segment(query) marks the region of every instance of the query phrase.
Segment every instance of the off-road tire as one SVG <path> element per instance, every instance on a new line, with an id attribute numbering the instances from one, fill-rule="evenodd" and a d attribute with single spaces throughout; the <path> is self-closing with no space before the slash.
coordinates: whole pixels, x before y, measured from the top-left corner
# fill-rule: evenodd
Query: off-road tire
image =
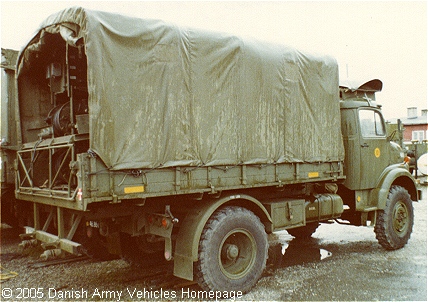
<path id="1" fill-rule="evenodd" d="M 287 230 L 288 233 L 293 236 L 297 239 L 305 239 L 309 238 L 315 233 L 317 228 L 318 228 L 319 224 L 318 222 L 314 223 L 310 223 L 303 227 L 300 227 Z"/>
<path id="2" fill-rule="evenodd" d="M 267 235 L 259 218 L 252 212 L 246 209 L 234 206 L 230 206 L 216 211 L 207 222 L 202 233 L 199 245 L 199 255 L 195 270 L 196 279 L 200 287 L 207 291 L 240 291 L 244 293 L 250 290 L 257 282 L 261 276 L 265 268 L 268 255 L 268 244 Z"/>
<path id="3" fill-rule="evenodd" d="M 392 186 L 388 196 L 385 209 L 377 211 L 377 217 L 374 230 L 376 234 L 376 238 L 381 246 L 388 250 L 395 250 L 403 247 L 408 241 L 411 235 L 414 219 L 414 215 L 412 202 L 407 190 L 400 186 Z"/>

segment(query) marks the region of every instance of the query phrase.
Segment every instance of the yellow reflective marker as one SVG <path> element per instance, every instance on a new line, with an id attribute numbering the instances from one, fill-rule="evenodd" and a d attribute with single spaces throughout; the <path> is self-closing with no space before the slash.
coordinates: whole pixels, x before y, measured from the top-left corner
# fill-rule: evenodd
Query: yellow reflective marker
<path id="1" fill-rule="evenodd" d="M 308 174 L 308 178 L 314 178 L 319 177 L 319 172 L 309 172 Z"/>
<path id="2" fill-rule="evenodd" d="M 124 188 L 124 192 L 125 194 L 138 193 L 143 193 L 145 189 L 144 186 L 135 186 L 133 187 L 126 187 Z"/>

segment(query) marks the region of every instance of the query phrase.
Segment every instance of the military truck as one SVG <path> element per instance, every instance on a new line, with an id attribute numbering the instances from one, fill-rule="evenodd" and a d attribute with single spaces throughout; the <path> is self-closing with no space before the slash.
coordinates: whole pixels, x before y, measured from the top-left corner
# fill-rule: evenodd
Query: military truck
<path id="1" fill-rule="evenodd" d="M 400 147 L 388 139 L 380 107 L 375 100 L 375 93 L 382 89 L 382 81 L 373 80 L 354 87 L 340 86 L 337 61 L 329 56 L 312 55 L 287 46 L 276 45 L 230 35 L 179 27 L 156 20 L 139 19 L 74 7 L 52 15 L 44 21 L 37 33 L 20 52 L 17 63 L 18 137 L 21 144 L 15 159 L 16 183 L 15 198 L 32 204 L 33 225 L 27 228 L 26 239 L 41 242 L 44 247 L 76 254 L 86 253 L 98 256 L 120 255 L 133 264 L 145 267 L 158 258 L 173 262 L 174 275 L 189 280 L 195 280 L 206 291 L 249 291 L 257 282 L 265 268 L 268 255 L 268 234 L 284 230 L 296 237 L 310 237 L 321 223 L 335 220 L 357 226 L 372 225 L 380 245 L 389 250 L 402 248 L 409 241 L 413 224 L 413 201 L 417 201 L 420 195 Z"/>

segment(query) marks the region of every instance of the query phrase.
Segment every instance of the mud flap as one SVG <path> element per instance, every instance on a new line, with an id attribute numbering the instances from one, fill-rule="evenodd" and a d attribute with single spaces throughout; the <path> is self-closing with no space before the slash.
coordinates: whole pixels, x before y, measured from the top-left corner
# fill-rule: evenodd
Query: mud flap
<path id="1" fill-rule="evenodd" d="M 219 205 L 216 203 L 212 204 L 208 203 L 198 209 L 194 209 L 187 214 L 182 226 L 180 228 L 176 243 L 176 246 L 174 256 L 174 275 L 187 280 L 193 281 L 193 262 L 197 260 L 199 240 L 204 226 L 209 218 Z"/>

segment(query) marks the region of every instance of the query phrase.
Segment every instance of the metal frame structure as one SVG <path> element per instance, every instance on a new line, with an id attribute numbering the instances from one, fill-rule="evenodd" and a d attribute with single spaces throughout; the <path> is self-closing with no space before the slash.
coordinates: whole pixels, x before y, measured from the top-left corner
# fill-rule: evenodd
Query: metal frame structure
<path id="1" fill-rule="evenodd" d="M 16 175 L 16 186 L 18 195 L 30 195 L 36 199 L 32 201 L 43 202 L 38 196 L 43 197 L 47 196 L 66 201 L 72 201 L 76 198 L 78 191 L 77 187 L 76 172 L 72 165 L 76 158 L 76 143 L 83 141 L 88 140 L 88 135 L 72 135 L 62 137 L 46 139 L 42 139 L 36 142 L 25 144 L 22 149 L 17 152 Z M 60 185 L 56 185 L 61 173 L 63 169 L 69 169 L 67 182 Z M 53 158 L 54 154 L 60 151 L 65 152 L 60 161 L 59 166 L 55 166 Z M 38 163 L 43 164 L 43 169 L 35 171 Z"/>

